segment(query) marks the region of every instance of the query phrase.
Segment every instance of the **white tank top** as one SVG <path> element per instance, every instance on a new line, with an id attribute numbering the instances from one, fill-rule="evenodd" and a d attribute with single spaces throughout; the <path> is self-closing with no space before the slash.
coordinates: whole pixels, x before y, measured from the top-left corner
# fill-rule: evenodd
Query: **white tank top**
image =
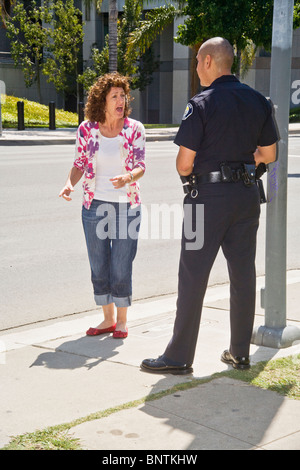
<path id="1" fill-rule="evenodd" d="M 126 184 L 123 188 L 115 189 L 112 183 L 109 179 L 125 173 L 122 166 L 120 150 L 120 142 L 119 137 L 109 138 L 101 136 L 101 139 L 99 149 L 96 155 L 96 178 L 94 199 L 113 202 L 120 202 L 120 200 L 124 201 L 127 197 Z"/>

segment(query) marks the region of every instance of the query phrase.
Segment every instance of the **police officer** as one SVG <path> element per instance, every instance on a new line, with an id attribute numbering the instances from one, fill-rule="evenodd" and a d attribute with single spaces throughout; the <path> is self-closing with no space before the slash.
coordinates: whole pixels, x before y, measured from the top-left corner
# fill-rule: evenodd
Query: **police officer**
<path id="1" fill-rule="evenodd" d="M 229 349 L 223 352 L 221 360 L 237 369 L 245 369 L 250 367 L 249 353 L 255 310 L 256 275 L 255 268 L 256 236 L 259 222 L 260 202 L 258 187 L 255 183 L 255 166 L 275 161 L 278 136 L 272 113 L 272 107 L 265 97 L 246 85 L 242 84 L 231 73 L 234 56 L 233 48 L 227 40 L 222 38 L 212 38 L 201 45 L 197 57 L 197 72 L 204 90 L 189 101 L 175 142 L 180 147 L 176 163 L 177 169 L 181 178 L 188 178 L 189 193 L 185 199 L 185 205 L 191 205 L 192 223 L 196 228 L 197 205 L 204 205 L 204 242 L 200 249 L 187 249 L 187 238 L 183 229 L 179 271 L 177 309 L 173 335 L 163 355 L 156 359 L 144 359 L 140 367 L 147 372 L 182 374 L 191 373 L 199 329 L 203 301 L 210 272 L 220 247 L 227 261 L 230 283 L 230 317 L 231 337 Z M 191 222 L 184 216 L 184 225 Z"/>

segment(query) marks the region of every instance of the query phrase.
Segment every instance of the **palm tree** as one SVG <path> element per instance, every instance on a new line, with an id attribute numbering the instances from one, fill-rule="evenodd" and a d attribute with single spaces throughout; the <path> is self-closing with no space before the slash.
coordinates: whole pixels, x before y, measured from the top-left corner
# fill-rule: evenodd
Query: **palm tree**
<path id="1" fill-rule="evenodd" d="M 109 71 L 112 72 L 117 71 L 117 31 L 118 13 L 117 0 L 109 0 Z M 93 4 L 94 4 L 98 13 L 100 13 L 103 1 L 104 0 L 83 0 L 84 5 L 89 8 Z"/>
<path id="2" fill-rule="evenodd" d="M 157 37 L 168 25 L 172 24 L 174 20 L 184 15 L 183 8 L 187 5 L 187 0 L 176 0 L 173 2 L 166 2 L 166 5 L 151 10 L 146 13 L 144 21 L 141 22 L 139 29 L 134 31 L 130 34 L 126 55 L 129 57 L 135 51 L 139 50 L 140 55 L 144 53 L 150 47 Z M 193 94 L 195 94 L 199 87 L 199 79 L 196 70 L 196 57 L 200 44 L 191 46 L 193 53 L 191 63 L 191 89 Z"/>
<path id="3" fill-rule="evenodd" d="M 142 22 L 141 28 L 132 34 L 129 44 L 128 55 L 129 56 L 134 48 L 138 47 L 142 55 L 149 48 L 155 39 L 163 30 L 169 24 L 177 17 L 182 15 L 182 9 L 187 0 L 175 0 L 176 6 L 168 2 L 164 7 L 159 7 L 149 11 L 144 22 Z M 112 72 L 117 70 L 117 27 L 118 15 L 117 0 L 109 0 L 109 71 Z M 98 12 L 100 12 L 103 0 L 82 0 L 87 7 L 94 3 Z M 151 0 L 146 0 L 146 3 L 151 2 Z M 143 5 L 143 0 L 139 1 Z"/>
<path id="4" fill-rule="evenodd" d="M 117 71 L 117 29 L 118 13 L 117 0 L 109 0 L 109 72 Z"/>
<path id="5" fill-rule="evenodd" d="M 177 18 L 183 15 L 182 9 L 184 4 L 186 3 L 186 0 L 179 0 L 172 3 L 168 3 L 165 5 L 148 11 L 145 16 L 145 20 L 141 22 L 140 28 L 131 33 L 129 41 L 128 54 L 130 54 L 132 49 L 138 47 L 140 53 L 144 53 L 151 45 L 159 34 L 170 24 Z"/>

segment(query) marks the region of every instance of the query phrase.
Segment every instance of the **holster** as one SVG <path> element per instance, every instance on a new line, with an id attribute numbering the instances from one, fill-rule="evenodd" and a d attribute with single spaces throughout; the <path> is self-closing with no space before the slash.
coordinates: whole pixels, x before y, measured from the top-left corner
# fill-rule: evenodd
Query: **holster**
<path id="1" fill-rule="evenodd" d="M 189 194 L 191 190 L 191 187 L 189 179 L 190 179 L 190 175 L 188 176 L 180 176 L 181 181 L 183 186 L 183 190 L 185 194 Z"/>
<path id="2" fill-rule="evenodd" d="M 255 174 L 256 179 L 256 183 L 258 187 L 260 196 L 260 203 L 266 203 L 267 201 L 266 197 L 262 180 L 260 179 L 263 174 L 267 171 L 267 168 L 265 164 L 263 163 L 261 163 L 257 166 Z"/>
<path id="3" fill-rule="evenodd" d="M 197 175 L 196 175 L 192 173 L 193 174 L 191 174 L 187 176 L 180 176 L 181 181 L 183 185 L 183 190 L 185 194 L 190 194 L 192 198 L 193 198 L 197 197 L 198 193 L 197 184 Z"/>
<path id="4" fill-rule="evenodd" d="M 224 162 L 220 164 L 221 181 L 224 183 L 234 183 L 241 180 L 248 187 L 255 185 L 255 164 L 251 164 L 241 163 L 240 168 L 235 168 L 231 166 L 228 162 Z"/>
<path id="5" fill-rule="evenodd" d="M 258 187 L 260 198 L 260 203 L 266 203 L 267 201 L 265 194 L 263 183 L 261 179 L 257 179 L 256 182 L 257 187 Z"/>
<path id="6" fill-rule="evenodd" d="M 256 179 L 256 171 L 255 164 L 249 164 L 243 163 L 242 165 L 242 169 L 241 178 L 245 186 L 249 187 L 255 185 Z"/>

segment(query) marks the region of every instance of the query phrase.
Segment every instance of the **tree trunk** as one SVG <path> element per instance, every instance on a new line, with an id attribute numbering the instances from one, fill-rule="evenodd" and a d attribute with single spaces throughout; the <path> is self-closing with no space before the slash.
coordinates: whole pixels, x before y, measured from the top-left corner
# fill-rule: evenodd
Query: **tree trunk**
<path id="1" fill-rule="evenodd" d="M 200 89 L 200 82 L 199 77 L 197 71 L 197 54 L 199 49 L 201 45 L 201 43 L 199 43 L 192 46 L 193 53 L 191 61 L 190 70 L 190 75 L 191 97 L 192 97 L 198 93 L 199 93 Z"/>
<path id="2" fill-rule="evenodd" d="M 239 49 L 238 48 L 236 56 L 237 58 L 236 72 L 235 75 L 237 79 L 240 79 L 241 73 L 241 50 Z"/>
<path id="3" fill-rule="evenodd" d="M 109 0 L 109 72 L 117 71 L 117 27 L 118 15 L 117 0 Z"/>

